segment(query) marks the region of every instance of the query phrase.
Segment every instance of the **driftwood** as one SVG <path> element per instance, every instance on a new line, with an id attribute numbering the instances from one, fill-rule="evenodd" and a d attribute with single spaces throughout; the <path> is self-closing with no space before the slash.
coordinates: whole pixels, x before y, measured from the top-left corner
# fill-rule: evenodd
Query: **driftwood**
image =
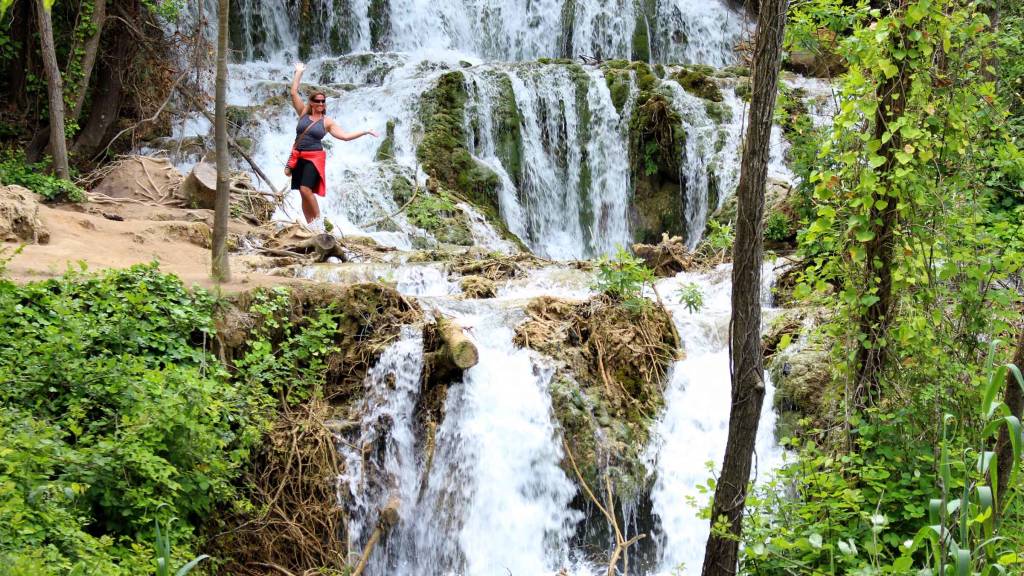
<path id="1" fill-rule="evenodd" d="M 464 370 L 476 365 L 479 359 L 477 348 L 459 326 L 442 316 L 438 316 L 436 321 L 438 332 L 444 343 L 444 348 L 451 362 L 460 369 Z"/>
<path id="2" fill-rule="evenodd" d="M 661 241 L 656 245 L 640 244 L 634 244 L 632 248 L 637 257 L 643 259 L 648 267 L 652 269 L 657 276 L 664 277 L 671 277 L 680 272 L 689 270 L 695 267 L 694 256 L 687 248 L 682 238 L 675 236 L 671 237 L 663 233 Z"/>
<path id="3" fill-rule="evenodd" d="M 398 513 L 399 501 L 397 497 L 391 497 L 386 505 L 380 511 L 377 525 L 370 538 L 365 546 L 360 560 L 351 576 L 361 576 L 367 565 L 369 558 L 377 544 L 385 532 L 391 529 L 398 521 Z"/>
<path id="4" fill-rule="evenodd" d="M 299 258 L 312 257 L 315 262 L 324 262 L 331 257 L 335 257 L 342 261 L 346 261 L 346 257 L 338 240 L 332 234 L 318 234 L 299 241 L 274 248 L 264 248 L 259 251 L 267 255 Z"/>

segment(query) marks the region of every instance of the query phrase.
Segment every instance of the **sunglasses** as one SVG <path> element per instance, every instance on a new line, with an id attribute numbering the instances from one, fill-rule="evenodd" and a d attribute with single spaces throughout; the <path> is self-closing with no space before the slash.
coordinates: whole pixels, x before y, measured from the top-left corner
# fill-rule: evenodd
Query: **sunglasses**
<path id="1" fill-rule="evenodd" d="M 325 103 L 327 101 L 324 99 L 312 99 L 311 101 L 312 103 L 321 104 Z"/>

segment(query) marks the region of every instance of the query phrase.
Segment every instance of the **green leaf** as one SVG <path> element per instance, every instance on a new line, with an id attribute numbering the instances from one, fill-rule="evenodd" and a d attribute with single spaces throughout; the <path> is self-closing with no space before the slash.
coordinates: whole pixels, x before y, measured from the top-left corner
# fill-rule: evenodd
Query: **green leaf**
<path id="1" fill-rule="evenodd" d="M 872 229 L 864 228 L 857 231 L 855 235 L 857 241 L 862 242 L 869 242 L 875 238 L 875 233 Z"/>
<path id="2" fill-rule="evenodd" d="M 869 165 L 873 168 L 877 168 L 885 164 L 886 159 L 882 156 L 876 155 L 871 155 L 868 160 Z"/>

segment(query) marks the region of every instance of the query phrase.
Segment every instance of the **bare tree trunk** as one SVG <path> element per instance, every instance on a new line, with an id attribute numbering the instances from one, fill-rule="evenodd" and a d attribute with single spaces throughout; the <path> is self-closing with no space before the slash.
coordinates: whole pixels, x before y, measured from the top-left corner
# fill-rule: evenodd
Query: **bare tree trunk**
<path id="1" fill-rule="evenodd" d="M 229 212 L 230 175 L 226 113 L 227 66 L 229 30 L 229 0 L 218 0 L 218 42 L 215 99 L 215 139 L 217 174 L 217 185 L 212 247 L 212 274 L 215 280 L 222 282 L 230 281 L 230 269 L 226 243 Z"/>
<path id="2" fill-rule="evenodd" d="M 53 156 L 54 169 L 58 178 L 69 179 L 68 156 L 64 128 L 64 116 L 63 83 L 60 70 L 57 63 L 50 14 L 43 0 L 36 0 L 35 4 L 45 73 L 47 80 L 49 103 L 50 133 L 50 144 Z"/>
<path id="3" fill-rule="evenodd" d="M 743 149 L 740 180 L 737 192 L 738 210 L 733 258 L 730 341 L 731 378 L 732 386 L 729 432 L 722 470 L 717 483 L 711 517 L 712 528 L 721 519 L 726 520 L 729 535 L 715 534 L 714 528 L 707 542 L 702 574 L 706 576 L 733 575 L 737 572 L 739 541 L 756 435 L 765 392 L 761 340 L 761 269 L 763 261 L 763 213 L 770 139 L 788 0 L 763 0 L 760 4 L 753 62 L 750 120 Z"/>
<path id="4" fill-rule="evenodd" d="M 91 21 L 94 31 L 85 44 L 81 67 L 83 72 L 82 85 L 78 87 L 75 103 L 70 115 L 71 120 L 77 122 L 80 117 L 88 91 L 92 72 L 98 56 L 103 27 L 106 20 L 106 0 L 95 0 Z"/>
<path id="5" fill-rule="evenodd" d="M 1013 451 L 1007 427 L 1003 427 L 1000 431 L 996 444 L 995 450 L 998 468 L 996 498 L 996 510 L 997 516 L 1001 513 L 1007 491 L 1011 469 L 1010 463 L 1013 457 Z M 1003 402 L 1014 416 L 1020 419 L 1024 416 L 1024 392 L 1013 373 L 1008 371 L 1006 376 Z M 1012 363 L 1024 372 L 1024 329 L 1021 329 Z"/>

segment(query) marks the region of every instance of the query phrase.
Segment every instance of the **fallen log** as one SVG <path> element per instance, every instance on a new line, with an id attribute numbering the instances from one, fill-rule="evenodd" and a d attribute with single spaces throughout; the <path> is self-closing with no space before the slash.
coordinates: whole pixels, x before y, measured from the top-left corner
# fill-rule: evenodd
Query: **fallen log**
<path id="1" fill-rule="evenodd" d="M 476 365 L 479 360 L 477 348 L 460 327 L 443 316 L 438 316 L 436 321 L 438 332 L 444 343 L 444 348 L 451 362 L 460 369 L 464 370 Z"/>
<path id="2" fill-rule="evenodd" d="M 341 245 L 332 234 L 318 234 L 293 243 L 271 248 L 267 247 L 260 250 L 262 253 L 277 256 L 300 257 L 311 256 L 315 262 L 324 262 L 331 257 L 335 257 L 342 261 L 346 261 L 346 257 Z"/>

